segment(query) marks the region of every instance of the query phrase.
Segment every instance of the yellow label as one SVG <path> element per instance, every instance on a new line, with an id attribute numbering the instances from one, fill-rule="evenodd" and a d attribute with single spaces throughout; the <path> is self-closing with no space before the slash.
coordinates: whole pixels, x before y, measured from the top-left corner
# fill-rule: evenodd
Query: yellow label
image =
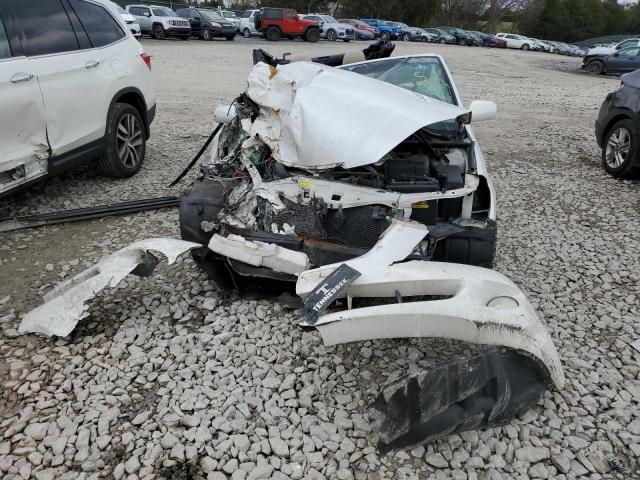
<path id="1" fill-rule="evenodd" d="M 430 205 L 426 202 L 416 202 L 418 203 L 413 203 L 411 206 L 412 209 L 429 209 L 430 207 Z"/>
<path id="2" fill-rule="evenodd" d="M 314 186 L 314 182 L 307 180 L 299 180 L 299 184 L 300 188 L 307 189 L 313 188 Z"/>

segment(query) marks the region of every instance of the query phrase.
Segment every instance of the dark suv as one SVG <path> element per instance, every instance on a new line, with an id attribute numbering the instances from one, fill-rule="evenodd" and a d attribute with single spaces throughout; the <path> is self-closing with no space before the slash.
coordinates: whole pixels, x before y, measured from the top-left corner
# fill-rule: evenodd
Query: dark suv
<path id="1" fill-rule="evenodd" d="M 211 40 L 216 37 L 223 37 L 230 41 L 234 40 L 237 32 L 235 25 L 218 12 L 214 10 L 203 9 L 190 7 L 177 10 L 176 13 L 180 17 L 189 19 L 191 26 L 192 35 L 200 38 L 204 40 Z"/>
<path id="2" fill-rule="evenodd" d="M 263 33 L 268 41 L 277 41 L 283 37 L 292 39 L 298 37 L 310 42 L 317 42 L 320 38 L 320 25 L 315 21 L 302 19 L 295 10 L 291 9 L 275 8 L 262 8 L 259 13 L 254 17 L 256 30 Z"/>

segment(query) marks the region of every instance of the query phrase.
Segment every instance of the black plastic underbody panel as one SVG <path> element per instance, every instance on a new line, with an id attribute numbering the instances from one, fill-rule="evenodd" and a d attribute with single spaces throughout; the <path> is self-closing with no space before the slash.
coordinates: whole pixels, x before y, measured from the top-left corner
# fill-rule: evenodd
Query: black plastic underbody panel
<path id="1" fill-rule="evenodd" d="M 504 425 L 533 406 L 539 399 L 545 387 L 546 369 L 537 361 L 515 350 L 492 348 L 470 359 L 460 359 L 439 364 L 415 375 L 401 379 L 386 387 L 368 408 L 368 416 L 379 436 L 378 449 L 383 453 L 396 449 L 429 442 L 448 435 L 469 430 Z"/>

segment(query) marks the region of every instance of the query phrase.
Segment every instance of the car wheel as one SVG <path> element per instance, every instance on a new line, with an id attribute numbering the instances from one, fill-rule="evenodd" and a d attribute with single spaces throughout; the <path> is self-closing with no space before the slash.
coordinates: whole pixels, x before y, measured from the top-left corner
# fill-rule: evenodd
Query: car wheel
<path id="1" fill-rule="evenodd" d="M 206 41 L 208 41 L 212 40 L 212 38 L 210 30 L 208 28 L 204 28 L 203 30 L 202 28 L 202 33 L 201 38 Z"/>
<path id="2" fill-rule="evenodd" d="M 446 45 L 446 40 L 444 39 L 440 39 L 439 43 L 444 45 L 445 43 Z"/>
<path id="3" fill-rule="evenodd" d="M 459 39 L 458 44 L 460 46 L 465 46 L 466 44 L 465 40 L 463 39 Z"/>
<path id="4" fill-rule="evenodd" d="M 527 44 L 523 44 L 521 47 L 522 50 L 526 51 L 530 50 L 530 46 Z"/>
<path id="5" fill-rule="evenodd" d="M 603 165 L 606 171 L 615 177 L 626 178 L 640 173 L 640 165 L 638 165 L 638 144 L 640 140 L 637 129 L 633 121 L 628 119 L 623 119 L 614 124 L 605 138 L 602 154 Z"/>
<path id="6" fill-rule="evenodd" d="M 309 28 L 305 34 L 304 38 L 306 41 L 314 43 L 319 41 L 320 37 L 320 31 L 316 28 Z"/>
<path id="7" fill-rule="evenodd" d="M 405 33 L 401 35 L 401 40 L 404 41 L 410 41 L 411 39 L 411 38 L 410 34 L 406 33 Z"/>
<path id="8" fill-rule="evenodd" d="M 243 37 L 246 38 L 250 38 L 251 36 L 251 32 L 249 28 L 245 28 L 242 33 Z"/>
<path id="9" fill-rule="evenodd" d="M 327 40 L 330 41 L 335 42 L 337 39 L 337 33 L 334 31 L 336 30 L 328 30 L 326 36 Z"/>
<path id="10" fill-rule="evenodd" d="M 385 42 L 388 42 L 390 39 L 390 33 L 385 31 L 380 34 L 381 39 Z"/>
<path id="11" fill-rule="evenodd" d="M 146 148 L 146 134 L 143 120 L 138 110 L 129 104 L 121 103 L 116 103 L 108 114 L 106 128 L 106 151 L 98 161 L 99 170 L 105 175 L 124 178 L 133 176 L 140 168 L 144 159 Z"/>
<path id="12" fill-rule="evenodd" d="M 166 35 L 164 29 L 161 25 L 155 25 L 153 29 L 153 35 L 156 39 L 161 40 L 162 40 L 166 39 Z"/>
<path id="13" fill-rule="evenodd" d="M 588 73 L 595 75 L 599 75 L 603 73 L 604 69 L 604 65 L 602 61 L 598 60 L 594 60 L 590 62 L 587 65 L 586 69 Z"/>
<path id="14" fill-rule="evenodd" d="M 279 28 L 274 26 L 269 26 L 266 32 L 266 37 L 268 41 L 277 41 L 281 38 L 282 34 Z"/>

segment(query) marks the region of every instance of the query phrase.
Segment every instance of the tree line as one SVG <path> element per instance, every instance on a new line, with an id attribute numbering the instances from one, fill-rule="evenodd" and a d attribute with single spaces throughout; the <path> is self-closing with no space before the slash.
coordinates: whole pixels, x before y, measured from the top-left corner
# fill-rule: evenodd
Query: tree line
<path id="1" fill-rule="evenodd" d="M 601 36 L 640 33 L 640 4 L 622 4 L 615 0 L 262 0 L 259 6 L 288 7 L 301 12 L 329 13 L 341 18 L 379 18 L 402 22 L 418 27 L 446 25 L 490 32 L 509 31 L 539 38 L 571 42 Z M 238 3 L 250 3 L 242 0 Z"/>

